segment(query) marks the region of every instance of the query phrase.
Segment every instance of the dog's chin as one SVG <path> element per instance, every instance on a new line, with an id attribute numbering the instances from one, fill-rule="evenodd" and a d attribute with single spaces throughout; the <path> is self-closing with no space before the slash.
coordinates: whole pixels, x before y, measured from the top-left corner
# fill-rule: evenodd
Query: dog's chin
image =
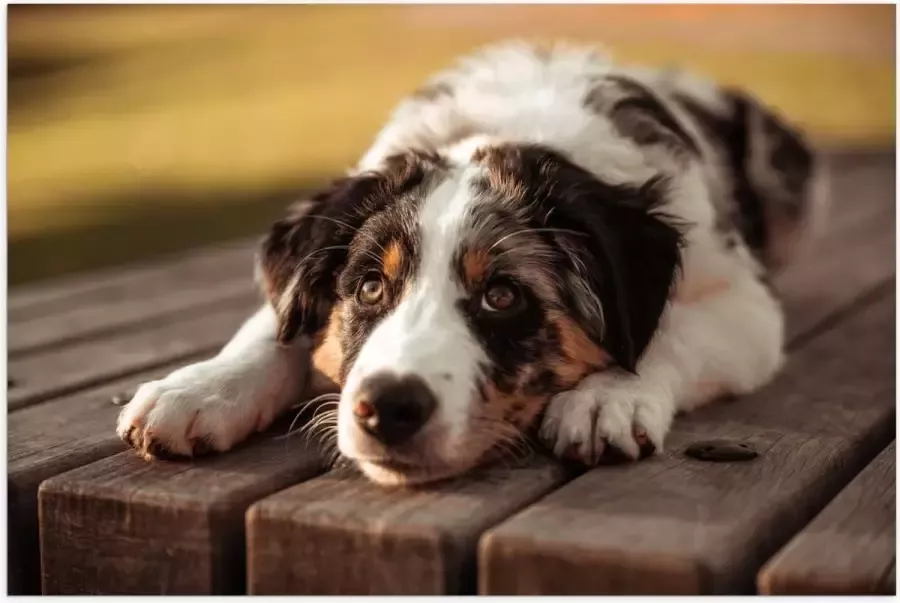
<path id="1" fill-rule="evenodd" d="M 435 467 L 426 467 L 400 466 L 389 463 L 385 463 L 370 461 L 357 461 L 357 465 L 362 473 L 373 482 L 380 485 L 390 487 L 417 486 L 442 481 L 456 477 L 465 472 L 467 468 Z"/>
<path id="2" fill-rule="evenodd" d="M 384 486 L 391 487 L 417 486 L 451 479 L 459 476 L 471 469 L 471 465 L 413 465 L 397 463 L 387 460 L 383 461 L 367 460 L 355 460 L 356 465 L 365 476 L 374 483 Z"/>

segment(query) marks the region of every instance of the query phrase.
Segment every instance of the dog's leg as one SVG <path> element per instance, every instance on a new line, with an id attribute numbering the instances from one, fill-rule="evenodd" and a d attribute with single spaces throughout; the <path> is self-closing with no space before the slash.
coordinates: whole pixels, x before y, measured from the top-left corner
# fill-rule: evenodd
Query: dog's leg
<path id="1" fill-rule="evenodd" d="M 119 416 L 117 434 L 146 457 L 192 456 L 208 451 L 226 451 L 256 431 L 263 430 L 290 404 L 299 400 L 309 368 L 309 349 L 299 342 L 287 348 L 276 343 L 276 317 L 271 307 L 266 305 L 247 321 L 227 345 L 214 358 L 184 367 L 159 380 L 143 384 Z"/>
<path id="2" fill-rule="evenodd" d="M 663 318 L 660 328 L 637 367 L 637 376 L 614 370 L 589 375 L 573 390 L 555 396 L 548 407 L 541 430 L 541 438 L 560 456 L 575 457 L 589 464 L 595 464 L 610 444 L 634 459 L 639 458 L 642 444 L 652 444 L 659 453 L 676 412 L 693 408 L 722 395 L 747 393 L 768 382 L 778 370 L 783 356 L 783 316 L 780 306 L 767 287 L 747 273 L 736 282 L 715 284 L 699 288 L 689 295 L 676 296 Z"/>

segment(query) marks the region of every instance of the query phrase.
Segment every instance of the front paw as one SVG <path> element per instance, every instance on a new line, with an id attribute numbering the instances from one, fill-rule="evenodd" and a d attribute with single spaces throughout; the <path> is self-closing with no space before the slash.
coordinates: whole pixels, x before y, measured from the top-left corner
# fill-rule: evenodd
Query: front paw
<path id="1" fill-rule="evenodd" d="M 188 457 L 199 456 L 213 451 L 224 452 L 248 436 L 256 426 L 256 418 L 249 416 L 247 406 L 227 397 L 225 393 L 232 390 L 221 371 L 206 363 L 199 363 L 179 370 L 163 379 L 143 384 L 119 414 L 116 433 L 145 459 Z"/>
<path id="2" fill-rule="evenodd" d="M 637 377 L 612 373 L 601 373 L 587 377 L 576 389 L 556 395 L 549 404 L 540 431 L 540 438 L 558 457 L 578 461 L 588 465 L 595 465 L 603 459 L 624 455 L 628 459 L 635 460 L 651 450 L 661 452 L 675 413 L 673 401 L 668 393 L 661 389 L 655 391 Z"/>

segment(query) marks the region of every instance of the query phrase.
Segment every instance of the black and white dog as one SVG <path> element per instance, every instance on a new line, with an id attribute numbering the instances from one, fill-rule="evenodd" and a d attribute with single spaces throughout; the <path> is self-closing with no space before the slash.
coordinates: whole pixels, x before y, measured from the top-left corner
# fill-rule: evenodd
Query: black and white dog
<path id="1" fill-rule="evenodd" d="M 796 132 L 748 96 L 684 76 L 619 67 L 593 49 L 507 43 L 468 58 L 401 103 L 356 170 L 276 223 L 262 245 L 258 259 L 259 279 L 269 299 L 217 356 L 143 385 L 120 415 L 117 433 L 146 457 L 228 450 L 304 397 L 329 389 L 340 392 L 334 415 L 339 450 L 373 480 L 384 484 L 421 483 L 463 473 L 514 442 L 533 426 L 555 454 L 595 463 L 612 448 L 635 460 L 650 447 L 659 452 L 675 415 L 723 395 L 747 393 L 771 380 L 783 360 L 783 313 L 766 280 L 788 260 L 820 214 L 824 196 L 814 158 Z"/>

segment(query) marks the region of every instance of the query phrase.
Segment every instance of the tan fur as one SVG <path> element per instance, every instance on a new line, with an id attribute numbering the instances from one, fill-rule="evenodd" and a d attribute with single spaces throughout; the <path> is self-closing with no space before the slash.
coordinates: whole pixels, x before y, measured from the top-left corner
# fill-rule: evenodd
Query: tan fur
<path id="1" fill-rule="evenodd" d="M 515 149 L 500 146 L 478 148 L 472 155 L 473 162 L 482 163 L 487 167 L 487 176 L 491 189 L 504 198 L 511 200 L 521 200 L 525 193 L 525 188 L 516 175 L 520 170 L 521 159 Z"/>
<path id="2" fill-rule="evenodd" d="M 507 394 L 502 392 L 492 383 L 487 383 L 484 388 L 486 397 L 485 408 L 490 409 L 484 413 L 489 420 L 502 421 L 520 429 L 524 428 L 531 423 L 543 407 L 546 400 L 544 396 L 526 395 L 518 390 Z"/>
<path id="3" fill-rule="evenodd" d="M 610 361 L 610 355 L 604 350 L 595 344 L 575 321 L 568 317 L 554 312 L 550 317 L 550 321 L 557 326 L 561 339 L 561 346 L 565 357 L 561 361 L 559 365 L 553 367 L 553 371 L 561 378 L 566 387 L 572 387 L 586 376 L 607 365 Z"/>
<path id="4" fill-rule="evenodd" d="M 393 240 L 387 246 L 382 258 L 383 269 L 385 276 L 391 280 L 398 280 L 404 259 L 404 253 L 399 241 Z"/>
<path id="5" fill-rule="evenodd" d="M 463 259 L 464 276 L 467 285 L 471 288 L 484 280 L 484 278 L 490 264 L 490 256 L 485 250 L 479 249 L 474 249 L 466 252 Z"/>
<path id="6" fill-rule="evenodd" d="M 315 345 L 312 355 L 311 374 L 304 393 L 304 400 L 326 393 L 340 391 L 340 371 L 343 359 L 341 344 L 342 304 L 337 302 L 331 312 L 327 326 L 322 329 L 315 339 Z"/>

